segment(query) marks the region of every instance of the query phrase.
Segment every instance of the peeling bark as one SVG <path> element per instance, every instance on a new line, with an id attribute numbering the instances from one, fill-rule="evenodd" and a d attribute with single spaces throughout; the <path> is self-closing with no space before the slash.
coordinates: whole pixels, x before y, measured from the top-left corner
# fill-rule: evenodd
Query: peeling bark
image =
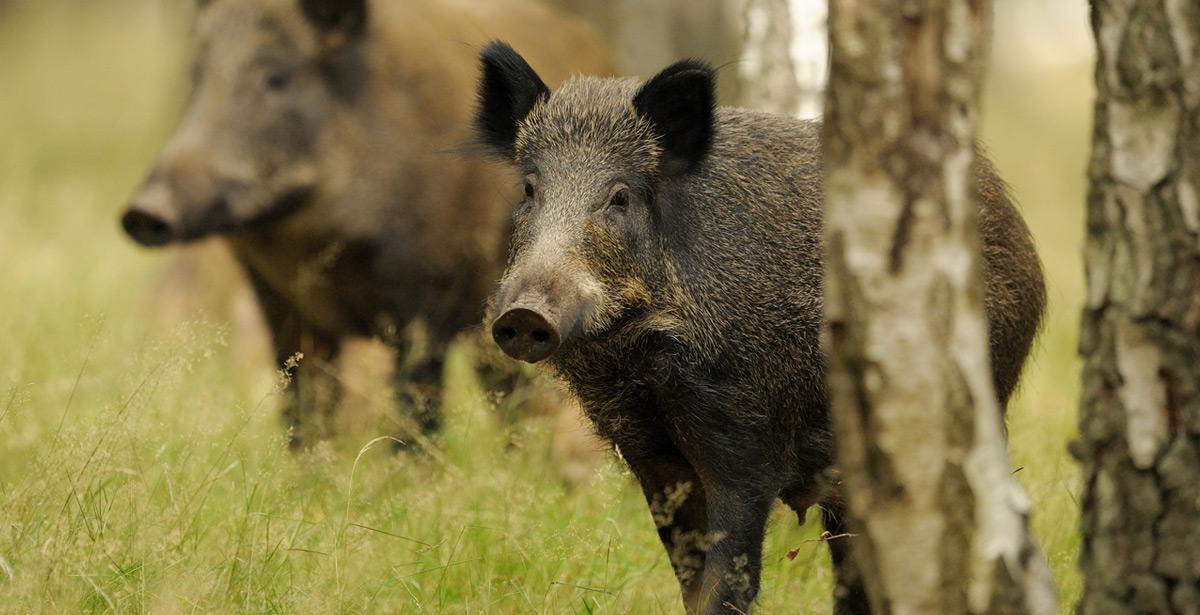
<path id="1" fill-rule="evenodd" d="M 1081 568 L 1086 588 L 1078 610 L 1083 614 L 1133 613 L 1200 614 L 1200 337 L 1200 103 L 1200 6 L 1193 0 L 1094 0 L 1091 18 L 1098 51 L 1097 92 L 1085 254 L 1088 289 L 1080 343 L 1084 366 L 1079 440 L 1071 448 L 1084 467 Z"/>
<path id="2" fill-rule="evenodd" d="M 830 384 L 845 493 L 857 534 L 852 548 L 876 613 L 1056 613 L 1057 606 L 1048 567 L 1027 530 L 1029 502 L 1010 472 L 999 409 L 990 373 L 973 178 L 975 124 L 990 18 L 987 0 L 830 2 L 831 72 L 826 105 L 826 341 L 831 362 Z"/>

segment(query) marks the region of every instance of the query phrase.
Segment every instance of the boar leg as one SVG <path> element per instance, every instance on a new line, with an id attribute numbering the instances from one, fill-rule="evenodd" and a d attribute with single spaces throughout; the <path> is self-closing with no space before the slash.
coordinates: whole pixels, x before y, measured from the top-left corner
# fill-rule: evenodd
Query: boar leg
<path id="1" fill-rule="evenodd" d="M 661 540 L 667 552 L 682 592 L 684 603 L 689 613 L 694 612 L 704 568 L 709 542 L 705 493 L 699 477 L 689 462 L 675 450 L 660 450 L 648 455 L 631 446 L 619 446 L 620 452 L 639 481 Z"/>
<path id="2" fill-rule="evenodd" d="M 395 394 L 401 429 L 398 439 L 406 445 L 426 441 L 440 428 L 441 420 L 440 406 L 441 396 L 441 383 L 444 364 L 444 344 L 439 344 L 415 360 L 402 350 L 397 352 L 395 384 Z"/>
<path id="3" fill-rule="evenodd" d="M 837 498 L 824 502 L 821 508 L 823 526 L 828 535 L 827 543 L 830 551 L 835 577 L 833 614 L 838 615 L 868 615 L 871 611 L 863 579 L 852 558 L 851 553 L 853 538 L 849 533 L 844 505 Z"/>
<path id="4" fill-rule="evenodd" d="M 639 482 L 659 535 L 679 582 L 685 607 L 692 613 L 698 596 L 708 545 L 707 505 L 703 483 L 692 465 L 675 446 L 668 434 L 655 418 L 659 415 L 653 401 L 635 393 L 621 408 L 585 408 L 600 436 L 612 442 Z"/>
<path id="5" fill-rule="evenodd" d="M 251 273 L 250 278 L 265 319 L 272 335 L 277 367 L 290 375 L 285 391 L 283 417 L 285 425 L 289 430 L 290 445 L 294 450 L 307 447 L 332 434 L 332 417 L 341 393 L 335 365 L 340 346 L 338 337 L 321 333 L 306 325 L 288 302 Z"/>
<path id="6" fill-rule="evenodd" d="M 762 563 L 762 548 L 769 516 L 775 497 L 775 493 L 762 493 L 746 485 L 749 481 L 744 480 L 737 483 L 725 481 L 707 485 L 710 548 L 708 552 L 697 611 L 710 614 L 748 613 L 758 592 Z"/>

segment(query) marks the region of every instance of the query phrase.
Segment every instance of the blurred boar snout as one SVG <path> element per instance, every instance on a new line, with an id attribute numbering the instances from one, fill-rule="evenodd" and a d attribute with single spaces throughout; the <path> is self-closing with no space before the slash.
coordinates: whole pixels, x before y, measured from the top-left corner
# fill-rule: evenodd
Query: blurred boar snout
<path id="1" fill-rule="evenodd" d="M 233 223 L 229 197 L 232 182 L 220 180 L 203 155 L 198 152 L 180 150 L 179 146 L 169 145 L 153 171 L 133 196 L 128 208 L 121 216 L 120 223 L 125 232 L 139 244 L 151 247 L 161 246 L 174 242 L 189 241 L 228 229 Z"/>
<path id="2" fill-rule="evenodd" d="M 169 243 L 176 238 L 179 219 L 178 212 L 172 205 L 172 197 L 169 190 L 163 182 L 152 179 L 135 194 L 129 207 L 121 217 L 121 225 L 125 232 L 139 244 L 151 247 L 161 246 Z"/>

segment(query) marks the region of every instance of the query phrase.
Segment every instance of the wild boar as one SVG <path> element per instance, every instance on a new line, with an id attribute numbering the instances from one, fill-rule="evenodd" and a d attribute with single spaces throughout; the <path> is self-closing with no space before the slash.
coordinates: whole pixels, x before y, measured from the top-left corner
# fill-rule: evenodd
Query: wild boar
<path id="1" fill-rule="evenodd" d="M 648 80 L 580 78 L 552 92 L 512 47 L 498 42 L 484 49 L 476 125 L 480 140 L 524 174 L 524 195 L 516 206 L 510 262 L 492 302 L 494 340 L 513 359 L 549 363 L 579 398 L 600 435 L 616 447 L 640 483 L 677 576 L 688 612 L 746 612 L 758 593 L 764 533 L 771 508 L 778 498 L 800 513 L 821 502 L 829 531 L 842 534 L 839 498 L 824 477 L 835 457 L 819 332 L 822 319 L 822 158 L 819 123 L 714 105 L 714 69 L 696 60 L 677 63 Z M 995 385 L 1001 402 L 1008 401 L 1039 326 L 1046 300 L 1041 267 L 1028 230 L 987 161 L 977 166 L 987 312 Z M 844 541 L 829 541 L 836 559 L 844 556 Z"/>
<path id="2" fill-rule="evenodd" d="M 194 67 L 194 88 L 180 125 L 120 220 L 125 231 L 141 245 L 158 246 L 218 235 L 226 239 L 251 282 L 271 332 L 278 366 L 302 353 L 285 412 L 295 445 L 325 433 L 338 386 L 329 370 L 345 338 L 376 335 L 397 346 L 397 389 L 403 406 L 417 406 L 422 429 L 436 427 L 436 406 L 444 348 L 457 332 L 479 323 L 487 293 L 502 271 L 508 207 L 520 185 L 509 169 L 468 152 L 477 47 L 498 34 L 522 41 L 553 81 L 579 74 L 612 75 L 609 55 L 589 26 L 536 4 L 516 1 L 201 0 L 196 23 L 200 49 Z"/>

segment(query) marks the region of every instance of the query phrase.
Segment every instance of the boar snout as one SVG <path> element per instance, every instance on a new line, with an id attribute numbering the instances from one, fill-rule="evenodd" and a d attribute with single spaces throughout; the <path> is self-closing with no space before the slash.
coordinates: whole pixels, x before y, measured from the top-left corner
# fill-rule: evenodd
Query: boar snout
<path id="1" fill-rule="evenodd" d="M 166 245 L 177 237 L 178 214 L 171 206 L 171 196 L 165 186 L 159 183 L 153 183 L 140 190 L 126 211 L 122 214 L 120 222 L 123 229 L 130 237 L 143 246 L 154 247 Z"/>
<path id="2" fill-rule="evenodd" d="M 121 224 L 126 233 L 137 242 L 143 246 L 154 247 L 161 246 L 169 243 L 173 235 L 170 225 L 163 219 L 150 212 L 146 211 L 134 206 L 125 212 L 121 220 Z"/>
<path id="3" fill-rule="evenodd" d="M 554 324 L 555 318 L 548 314 L 543 302 L 543 306 L 518 305 L 511 307 L 504 312 L 492 323 L 492 337 L 505 353 L 512 358 L 532 363 L 538 362 L 550 356 L 559 347 L 561 339 L 560 328 Z"/>
<path id="4" fill-rule="evenodd" d="M 581 324 L 590 303 L 586 294 L 578 292 L 567 292 L 561 279 L 554 283 L 515 284 L 516 293 L 508 294 L 502 288 L 500 296 L 516 297 L 507 301 L 501 299 L 497 306 L 499 315 L 492 323 L 491 330 L 493 338 L 505 353 L 512 358 L 531 363 L 536 363 L 549 357 L 557 351 L 561 345 L 581 332 Z"/>

